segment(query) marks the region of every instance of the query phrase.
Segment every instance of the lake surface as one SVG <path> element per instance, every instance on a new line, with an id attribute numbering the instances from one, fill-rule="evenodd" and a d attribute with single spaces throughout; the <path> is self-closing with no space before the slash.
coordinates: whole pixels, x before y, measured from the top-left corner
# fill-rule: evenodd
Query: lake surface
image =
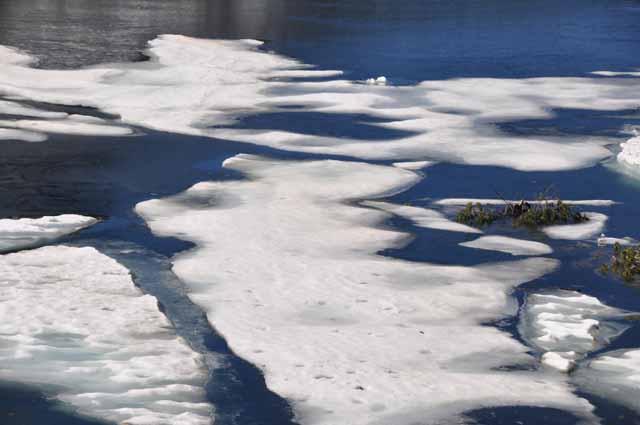
<path id="1" fill-rule="evenodd" d="M 369 1 L 279 0 L 117 0 L 0 0 L 0 45 L 15 46 L 36 56 L 40 68 L 71 69 L 104 63 L 146 61 L 145 44 L 160 34 L 180 34 L 202 38 L 255 39 L 267 41 L 263 48 L 326 69 L 344 70 L 346 79 L 359 80 L 384 75 L 395 85 L 410 85 L 421 81 L 471 77 L 514 78 L 543 77 L 579 77 L 598 70 L 631 71 L 640 67 L 640 2 L 623 0 L 514 1 L 436 0 Z M 207 389 L 209 399 L 216 407 L 216 424 L 263 425 L 294 423 L 290 403 L 267 389 L 259 368 L 236 356 L 187 295 L 170 268 L 169 257 L 194 247 L 189 241 L 154 236 L 132 209 L 140 202 L 179 193 L 204 180 L 226 181 L 242 178 L 239 174 L 221 167 L 224 160 L 241 152 L 283 159 L 355 159 L 351 158 L 288 152 L 255 145 L 140 129 L 141 134 L 131 138 L 52 135 L 43 143 L 0 141 L 0 212 L 1 218 L 76 213 L 104 218 L 100 224 L 64 239 L 62 243 L 94 246 L 122 262 L 138 276 L 137 285 L 156 297 L 179 332 L 196 350 L 216 357 L 221 365 L 214 370 Z M 614 199 L 618 205 L 588 209 L 608 214 L 607 234 L 640 238 L 640 183 L 604 164 L 576 170 L 553 172 L 527 172 L 499 167 L 439 163 L 423 171 L 427 178 L 389 201 L 427 207 L 432 199 L 455 197 L 495 198 L 497 192 L 507 199 L 532 196 L 552 186 L 559 197 L 570 199 Z M 592 295 L 608 305 L 640 312 L 640 289 L 594 271 L 610 253 L 610 248 L 564 241 L 543 240 L 551 245 L 562 265 L 556 272 L 517 288 L 516 297 L 521 301 L 529 290 L 549 287 L 576 290 Z M 503 131 L 519 135 L 600 136 L 623 142 L 622 126 L 640 125 L 637 109 L 618 112 L 561 109 L 553 119 L 521 120 L 499 124 Z M 412 233 L 415 237 L 405 248 L 384 250 L 380 255 L 416 262 L 464 265 L 510 260 L 508 255 L 492 251 L 464 250 L 458 245 L 470 236 L 424 229 L 396 217 L 386 224 Z M 310 114 L 294 121 L 284 112 L 243 118 L 235 127 L 291 130 L 306 134 L 361 138 L 394 138 L 396 134 L 361 124 L 374 117 L 344 114 L 331 117 Z M 0 387 L 0 421 L 4 424 L 90 425 L 97 422 L 73 415 L 41 391 L 7 383 Z M 505 407 L 468 412 L 468 417 L 482 424 L 566 424 L 578 422 L 570 413 L 550 408 L 528 407 Z M 640 424 L 640 415 L 607 399 L 585 394 L 605 424 Z M 608 349 L 640 348 L 640 327 L 636 323 Z M 101 116 L 100 110 L 38 103 L 40 109 Z M 539 233 L 510 229 L 497 229 L 519 238 L 541 240 Z M 519 339 L 516 322 L 500 325 Z M 118 254 L 124 248 L 136 250 L 134 257 Z"/>

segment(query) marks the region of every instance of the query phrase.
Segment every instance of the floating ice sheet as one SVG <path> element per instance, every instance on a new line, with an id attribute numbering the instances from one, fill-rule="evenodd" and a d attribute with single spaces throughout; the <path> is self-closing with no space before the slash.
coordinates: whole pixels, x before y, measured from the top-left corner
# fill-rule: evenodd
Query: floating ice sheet
<path id="1" fill-rule="evenodd" d="M 203 387 L 208 376 L 199 355 L 191 350 L 174 332 L 168 320 L 160 312 L 155 298 L 141 293 L 133 283 L 128 271 L 114 260 L 93 249 L 56 246 L 0 256 L 0 379 L 53 387 L 58 398 L 83 414 L 120 423 L 140 425 L 210 425 L 212 406 L 206 402 Z"/>
<path id="2" fill-rule="evenodd" d="M 96 117 L 77 115 L 71 115 L 62 119 L 40 120 L 0 120 L 0 127 L 6 127 L 34 131 L 42 133 L 58 133 L 76 135 L 99 136 L 116 136 L 129 135 L 133 133 L 131 129 L 121 126 L 112 125 L 107 121 Z"/>
<path id="3" fill-rule="evenodd" d="M 536 278 L 556 268 L 557 260 L 541 258 L 472 267 L 431 265 L 381 257 L 374 253 L 402 243 L 407 235 L 379 227 L 387 213 L 355 205 L 352 201 L 389 195 L 417 181 L 417 174 L 397 168 L 342 161 L 285 162 L 244 155 L 225 161 L 224 166 L 247 174 L 249 180 L 199 183 L 179 196 L 141 203 L 136 208 L 155 233 L 194 241 L 199 247 L 174 258 L 174 272 L 190 287 L 189 296 L 206 311 L 209 321 L 224 335 L 233 351 L 263 369 L 269 388 L 291 401 L 298 421 L 305 424 L 363 424 L 459 423 L 458 414 L 478 407 L 513 405 L 537 405 L 566 409 L 590 419 L 591 405 L 574 394 L 561 374 L 530 370 L 503 370 L 501 366 L 533 363 L 527 348 L 507 334 L 484 323 L 515 313 L 515 304 L 509 293 L 515 285 Z M 193 209 L 190 198 L 215 200 L 210 206 Z"/>
<path id="4" fill-rule="evenodd" d="M 31 131 L 19 130 L 20 129 L 0 128 L 0 140 L 12 140 L 30 142 L 43 142 L 48 138 L 44 134 Z"/>
<path id="5" fill-rule="evenodd" d="M 459 245 L 472 248 L 497 251 L 503 252 L 518 256 L 521 255 L 545 255 L 553 252 L 552 248 L 546 244 L 534 241 L 525 240 L 502 236 L 483 236 L 472 241 L 462 243 Z"/>
<path id="6" fill-rule="evenodd" d="M 619 161 L 632 166 L 640 166 L 640 135 L 632 138 L 621 144 L 621 151 L 617 157 L 618 161 Z"/>
<path id="7" fill-rule="evenodd" d="M 584 213 L 589 219 L 588 221 L 581 223 L 549 226 L 542 229 L 545 234 L 553 239 L 576 240 L 580 240 L 589 239 L 601 233 L 608 218 L 606 215 L 600 213 L 590 212 Z"/>
<path id="8" fill-rule="evenodd" d="M 96 218 L 72 214 L 66 214 L 57 216 L 47 216 L 33 219 L 29 218 L 13 219 L 0 219 L 0 252 L 14 251 L 37 246 L 42 245 L 61 237 L 75 232 L 96 223 Z"/>
<path id="9" fill-rule="evenodd" d="M 580 390 L 589 392 L 597 396 L 617 401 L 636 412 L 640 412 L 640 406 L 638 402 L 640 395 L 640 350 L 635 348 L 630 350 L 620 350 L 600 355 L 577 370 L 574 380 Z"/>
<path id="10" fill-rule="evenodd" d="M 524 338 L 542 354 L 542 362 L 556 369 L 566 372 L 572 369 L 577 361 L 590 351 L 594 351 L 604 346 L 613 338 L 621 333 L 627 327 L 604 320 L 623 316 L 626 312 L 604 305 L 597 298 L 572 291 L 557 290 L 528 295 L 525 306 L 521 313 L 520 331 Z"/>
<path id="11" fill-rule="evenodd" d="M 93 106 L 121 116 L 124 122 L 159 130 L 230 139 L 287 150 L 313 153 L 349 155 L 360 158 L 414 162 L 423 159 L 469 164 L 502 166 L 523 170 L 564 170 L 590 166 L 612 154 L 605 146 L 611 140 L 566 136 L 554 138 L 541 136 L 527 137 L 500 131 L 494 124 L 519 119 L 542 119 L 552 117 L 552 110 L 558 108 L 622 110 L 640 106 L 640 86 L 629 78 L 602 78 L 460 79 L 441 81 L 428 81 L 412 87 L 399 87 L 380 84 L 366 84 L 338 79 L 323 81 L 300 81 L 298 77 L 316 77 L 329 78 L 340 72 L 316 70 L 295 60 L 260 50 L 260 42 L 253 40 L 205 40 L 173 35 L 163 35 L 149 43 L 150 62 L 119 65 L 110 64 L 87 69 L 58 71 L 31 68 L 29 55 L 5 48 L 0 51 L 0 91 L 23 98 L 54 103 Z M 367 140 L 320 136 L 289 131 L 224 128 L 243 116 L 282 111 L 286 105 L 301 105 L 305 112 L 369 115 L 383 120 L 373 125 L 409 132 L 406 136 L 384 140 Z"/>

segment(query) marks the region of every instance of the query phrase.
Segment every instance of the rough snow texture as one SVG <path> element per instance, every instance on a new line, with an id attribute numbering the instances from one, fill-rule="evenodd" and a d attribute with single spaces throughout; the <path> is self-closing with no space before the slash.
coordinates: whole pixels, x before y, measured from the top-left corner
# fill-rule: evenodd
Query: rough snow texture
<path id="1" fill-rule="evenodd" d="M 44 142 L 47 138 L 45 134 L 35 132 L 22 130 L 6 128 L 0 128 L 0 140 L 9 140 L 31 142 Z"/>
<path id="2" fill-rule="evenodd" d="M 502 132 L 494 124 L 519 119 L 542 119 L 552 117 L 554 108 L 571 108 L 615 111 L 636 108 L 640 105 L 640 86 L 627 78 L 602 78 L 462 79 L 424 82 L 416 86 L 400 87 L 381 84 L 382 79 L 376 79 L 376 85 L 343 80 L 309 81 L 313 77 L 327 78 L 340 73 L 335 71 L 316 71 L 294 60 L 258 49 L 262 43 L 254 40 L 205 40 L 166 34 L 150 42 L 150 62 L 121 65 L 107 65 L 78 70 L 47 70 L 31 68 L 29 55 L 5 48 L 0 51 L 0 92 L 29 99 L 54 103 L 93 106 L 122 117 L 123 122 L 166 131 L 230 139 L 293 151 L 345 155 L 368 159 L 403 161 L 435 160 L 469 164 L 503 166 L 517 169 L 546 171 L 571 169 L 589 166 L 612 155 L 605 146 L 610 140 L 567 136 L 556 138 L 539 136 L 529 137 Z M 278 130 L 224 128 L 244 115 L 278 112 L 298 113 L 285 106 L 302 105 L 304 112 L 364 114 L 383 119 L 374 125 L 409 132 L 403 136 L 386 140 L 369 140 L 329 137 Z M 289 77 L 309 77 L 304 80 L 285 80 Z"/>
<path id="3" fill-rule="evenodd" d="M 159 312 L 156 298 L 141 293 L 133 283 L 127 269 L 94 249 L 56 246 L 0 256 L 0 379 L 53 387 L 58 398 L 83 414 L 119 423 L 137 425 L 202 425 L 211 423 L 211 406 L 206 402 L 203 387 L 208 376 L 199 355 L 192 351 L 183 340 L 176 336 L 168 320 Z"/>
<path id="4" fill-rule="evenodd" d="M 304 424 L 365 424 L 460 423 L 456 416 L 465 410 L 496 405 L 534 405 L 559 407 L 589 418 L 592 406 L 572 393 L 561 374 L 530 370 L 499 370 L 500 366 L 533 363 L 525 347 L 508 334 L 484 323 L 515 313 L 515 304 L 509 294 L 516 285 L 543 275 L 558 266 L 556 260 L 541 258 L 472 267 L 444 266 L 408 262 L 377 256 L 376 251 L 401 244 L 408 235 L 379 227 L 389 214 L 356 205 L 352 201 L 389 195 L 417 181 L 418 175 L 399 168 L 337 161 L 283 162 L 242 154 L 224 162 L 225 167 L 246 173 L 248 180 L 200 183 L 176 197 L 144 202 L 136 207 L 154 233 L 194 241 L 199 247 L 174 259 L 174 271 L 189 288 L 189 297 L 206 311 L 209 321 L 224 335 L 233 351 L 263 369 L 268 387 L 291 401 L 298 421 Z M 193 199 L 213 201 L 194 210 Z"/>
<path id="5" fill-rule="evenodd" d="M 640 395 L 640 348 L 630 350 L 620 350 L 600 355 L 586 364 L 577 371 L 574 380 L 581 390 L 592 393 L 596 396 L 614 400 L 637 412 L 640 412 L 640 406 L 638 402 Z"/>
<path id="6" fill-rule="evenodd" d="M 462 243 L 459 245 L 472 248 L 497 251 L 508 253 L 515 256 L 528 255 L 544 255 L 552 253 L 553 251 L 551 247 L 543 243 L 502 236 L 484 236 L 469 242 Z"/>
<path id="7" fill-rule="evenodd" d="M 57 216 L 47 216 L 33 219 L 29 218 L 13 219 L 0 219 L 0 253 L 34 247 L 45 244 L 63 236 L 70 234 L 96 223 L 96 218 L 72 214 L 66 214 Z"/>
<path id="8" fill-rule="evenodd" d="M 608 218 L 606 215 L 599 213 L 589 212 L 584 214 L 590 219 L 587 221 L 582 223 L 562 225 L 557 225 L 545 227 L 542 230 L 546 235 L 553 239 L 574 240 L 583 240 L 592 238 L 600 233 L 603 229 Z"/>
<path id="9" fill-rule="evenodd" d="M 588 353 L 604 346 L 613 338 L 621 333 L 627 327 L 606 322 L 604 320 L 623 316 L 626 312 L 603 305 L 597 298 L 571 291 L 561 290 L 557 290 L 541 293 L 528 295 L 525 306 L 521 314 L 520 332 L 525 339 L 542 354 L 542 362 L 556 369 L 566 372 L 570 370 L 575 366 L 575 362 Z"/>
<path id="10" fill-rule="evenodd" d="M 632 166 L 640 166 L 640 137 L 636 136 L 628 140 L 620 145 L 621 151 L 617 157 L 618 161 L 619 161 Z"/>
<path id="11" fill-rule="evenodd" d="M 362 205 L 375 208 L 412 221 L 416 226 L 420 227 L 457 232 L 474 233 L 483 233 L 480 230 L 448 219 L 442 214 L 434 210 L 420 207 L 401 205 L 386 202 L 374 201 L 366 201 L 361 203 Z"/>

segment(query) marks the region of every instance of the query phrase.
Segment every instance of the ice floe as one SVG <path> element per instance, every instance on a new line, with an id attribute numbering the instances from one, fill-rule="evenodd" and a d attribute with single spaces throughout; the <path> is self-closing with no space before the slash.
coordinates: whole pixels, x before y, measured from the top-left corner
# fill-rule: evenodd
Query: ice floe
<path id="1" fill-rule="evenodd" d="M 545 255 L 553 252 L 552 248 L 546 244 L 534 241 L 525 240 L 502 236 L 483 236 L 472 241 L 462 243 L 459 245 L 472 248 L 497 251 L 508 253 L 516 256 L 529 255 Z"/>
<path id="2" fill-rule="evenodd" d="M 627 78 L 600 78 L 462 79 L 424 82 L 415 86 L 389 86 L 377 83 L 366 84 L 338 79 L 323 81 L 298 80 L 298 76 L 331 78 L 339 72 L 312 69 L 306 64 L 260 49 L 261 42 L 253 40 L 204 40 L 175 35 L 162 35 L 149 43 L 150 62 L 123 65 L 111 64 L 76 70 L 47 70 L 30 68 L 28 55 L 4 47 L 0 53 L 0 92 L 28 99 L 60 104 L 93 106 L 120 116 L 123 122 L 165 131 L 229 139 L 299 152 L 346 155 L 367 159 L 414 161 L 422 158 L 468 164 L 501 166 L 524 170 L 564 170 L 589 166 L 612 155 L 606 147 L 610 140 L 565 136 L 554 138 L 541 136 L 529 137 L 500 131 L 495 124 L 516 119 L 550 118 L 556 108 L 622 110 L 640 106 L 640 86 Z M 282 111 L 286 105 L 300 105 L 305 112 L 369 115 L 383 120 L 374 124 L 388 129 L 406 131 L 407 135 L 386 140 L 366 140 L 343 137 L 325 137 L 288 131 L 227 127 L 243 116 Z"/>
<path id="3" fill-rule="evenodd" d="M 12 115 L 39 118 L 46 118 L 61 119 L 66 118 L 68 114 L 61 112 L 46 111 L 22 105 L 20 103 L 2 100 L 0 100 L 0 115 Z"/>
<path id="4" fill-rule="evenodd" d="M 70 234 L 96 223 L 97 219 L 91 217 L 72 214 L 66 214 L 57 216 L 46 216 L 39 218 L 0 219 L 0 252 L 14 251 L 22 249 L 34 247 L 45 244 L 63 236 Z"/>
<path id="5" fill-rule="evenodd" d="M 63 119 L 47 120 L 0 120 L 0 127 L 21 129 L 43 133 L 58 133 L 76 135 L 99 136 L 116 136 L 129 135 L 134 132 L 129 128 L 122 126 L 111 125 L 108 121 L 94 117 L 78 115 L 71 115 Z"/>
<path id="6" fill-rule="evenodd" d="M 516 305 L 509 293 L 517 285 L 554 270 L 557 260 L 540 258 L 471 267 L 437 265 L 409 262 L 378 256 L 375 252 L 401 244 L 407 235 L 380 227 L 389 214 L 357 205 L 354 201 L 386 196 L 418 181 L 415 173 L 394 167 L 331 160 L 290 162 L 240 155 L 224 162 L 225 167 L 246 173 L 248 180 L 200 183 L 176 197 L 144 202 L 136 207 L 154 233 L 194 241 L 199 247 L 174 258 L 174 271 L 189 288 L 189 297 L 205 311 L 210 322 L 226 338 L 232 350 L 263 369 L 268 387 L 291 402 L 298 421 L 305 424 L 363 424 L 459 423 L 458 415 L 469 409 L 492 406 L 525 405 L 557 407 L 592 420 L 590 404 L 573 393 L 563 375 L 543 370 L 512 370 L 503 366 L 534 363 L 526 347 L 502 331 L 485 323 L 515 313 Z M 208 207 L 192 208 L 193 198 L 214 200 Z"/>
<path id="7" fill-rule="evenodd" d="M 620 145 L 621 151 L 617 157 L 618 161 L 619 161 L 632 166 L 640 166 L 640 136 L 636 136 L 628 140 Z"/>
<path id="8" fill-rule="evenodd" d="M 616 401 L 635 411 L 640 413 L 640 406 L 638 402 L 640 394 L 640 349 L 626 349 L 606 353 L 591 360 L 576 371 L 574 381 L 582 391 L 589 392 L 597 396 Z"/>
<path id="9" fill-rule="evenodd" d="M 608 218 L 605 214 L 590 212 L 584 214 L 590 219 L 587 221 L 582 223 L 561 225 L 557 225 L 545 227 L 542 230 L 546 235 L 553 239 L 576 240 L 580 240 L 589 239 L 601 232 Z"/>
<path id="10" fill-rule="evenodd" d="M 54 390 L 57 397 L 82 414 L 123 424 L 202 425 L 211 423 L 212 406 L 206 402 L 203 386 L 208 376 L 199 355 L 191 350 L 183 340 L 176 336 L 170 323 L 160 311 L 154 297 L 142 294 L 132 281 L 128 270 L 112 259 L 91 248 L 56 246 L 0 256 L 0 379 L 45 387 Z"/>
<path id="11" fill-rule="evenodd" d="M 613 237 L 608 237 L 602 233 L 597 240 L 597 244 L 600 246 L 613 245 L 618 244 L 624 246 L 634 245 L 639 242 L 630 237 L 619 238 Z"/>
<path id="12" fill-rule="evenodd" d="M 409 161 L 407 162 L 396 162 L 392 164 L 394 166 L 400 168 L 411 170 L 418 170 L 426 168 L 435 164 L 435 162 L 429 161 Z"/>
<path id="13" fill-rule="evenodd" d="M 483 233 L 480 230 L 451 220 L 447 218 L 442 214 L 434 210 L 425 208 L 406 205 L 399 205 L 391 203 L 378 201 L 366 201 L 361 203 L 362 205 L 372 207 L 412 221 L 416 226 L 420 227 L 457 232 L 476 233 Z"/>
<path id="14" fill-rule="evenodd" d="M 0 128 L 0 140 L 10 140 L 30 142 L 44 142 L 47 138 L 45 134 L 35 132 L 16 129 Z"/>
<path id="15" fill-rule="evenodd" d="M 597 298 L 576 292 L 564 290 L 555 290 L 541 293 L 529 294 L 521 314 L 520 330 L 524 338 L 542 354 L 542 362 L 556 369 L 566 372 L 570 371 L 578 360 L 588 353 L 604 346 L 613 338 L 621 333 L 627 327 L 604 320 L 623 316 L 626 312 L 602 304 Z"/>

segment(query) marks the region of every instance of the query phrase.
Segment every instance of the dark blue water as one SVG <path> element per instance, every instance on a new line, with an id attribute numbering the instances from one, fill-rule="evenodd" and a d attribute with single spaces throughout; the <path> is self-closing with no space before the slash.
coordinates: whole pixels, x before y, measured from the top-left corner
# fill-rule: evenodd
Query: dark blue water
<path id="1" fill-rule="evenodd" d="M 629 70 L 640 67 L 640 2 L 628 0 L 532 0 L 525 2 L 510 0 L 181 0 L 0 0 L 0 44 L 17 46 L 38 55 L 40 67 L 71 68 L 103 62 L 145 60 L 141 52 L 147 41 L 164 32 L 216 38 L 255 38 L 268 41 L 265 47 L 326 69 L 343 69 L 353 80 L 386 74 L 394 83 L 407 84 L 422 80 L 477 76 L 499 77 L 578 76 L 598 69 Z M 276 425 L 293 423 L 288 403 L 267 390 L 259 370 L 234 355 L 182 292 L 179 283 L 168 269 L 168 258 L 192 245 L 176 239 L 155 237 L 131 208 L 140 201 L 179 193 L 198 181 L 242 178 L 221 168 L 221 161 L 240 152 L 295 159 L 324 157 L 289 153 L 249 145 L 141 130 L 141 135 L 133 138 L 91 138 L 55 135 L 42 144 L 0 142 L 0 217 L 77 213 L 102 217 L 105 221 L 63 242 L 94 245 L 135 271 L 140 287 L 156 296 L 177 329 L 197 350 L 216 356 L 219 365 L 213 369 L 208 392 L 217 409 L 217 424 Z M 608 234 L 640 238 L 637 220 L 640 216 L 639 185 L 601 165 L 582 170 L 563 172 L 521 172 L 503 168 L 441 164 L 425 169 L 426 179 L 391 200 L 429 206 L 429 198 L 457 197 L 506 198 L 529 197 L 552 186 L 559 196 L 569 199 L 613 199 L 622 203 L 607 208 L 585 208 L 609 214 Z M 597 272 L 597 268 L 610 253 L 610 248 L 547 239 L 539 233 L 498 223 L 486 231 L 548 242 L 562 265 L 556 272 L 521 287 L 515 295 L 522 300 L 528 291 L 556 287 L 584 291 L 614 306 L 640 311 L 640 290 Z M 513 259 L 505 254 L 457 247 L 472 236 L 419 228 L 397 218 L 388 223 L 417 236 L 406 248 L 380 253 L 408 260 L 467 265 Z M 333 115 L 297 113 L 294 123 L 283 113 L 248 117 L 236 125 L 241 127 L 287 129 L 309 134 L 385 140 L 406 134 L 371 126 L 377 119 L 359 115 Z M 618 136 L 621 125 L 638 122 L 628 117 L 636 111 L 612 114 L 592 111 L 559 110 L 555 119 L 517 121 L 499 124 L 502 130 L 518 134 Z M 7 385 L 0 387 L 0 424 L 95 425 L 90 419 L 73 417 L 40 391 Z M 480 424 L 573 424 L 576 418 L 554 409 L 504 407 L 467 413 Z M 637 415 L 606 400 L 587 395 L 606 424 L 640 424 Z M 640 332 L 635 325 L 611 347 L 640 347 Z M 514 317 L 499 324 L 518 338 Z M 137 254 L 129 257 L 117 253 L 120 246 L 135 247 Z M 78 112 L 78 108 L 62 108 L 47 104 L 46 109 Z M 81 109 L 81 113 L 101 115 L 99 111 Z"/>

